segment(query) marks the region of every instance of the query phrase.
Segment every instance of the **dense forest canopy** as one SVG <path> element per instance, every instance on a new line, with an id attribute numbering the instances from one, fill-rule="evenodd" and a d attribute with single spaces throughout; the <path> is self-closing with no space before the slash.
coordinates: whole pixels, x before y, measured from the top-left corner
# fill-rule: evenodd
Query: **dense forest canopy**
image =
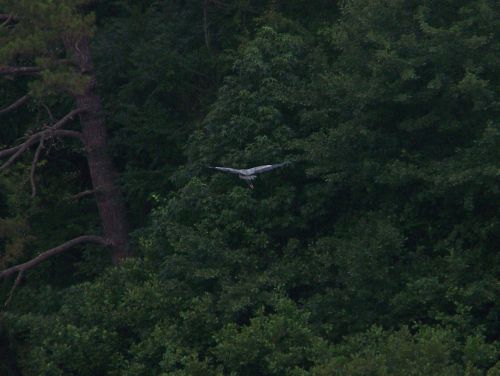
<path id="1" fill-rule="evenodd" d="M 492 0 L 345 0 L 226 0 L 116 0 L 0 0 L 0 274 L 77 238 L 73 245 L 25 270 L 0 275 L 0 375 L 488 375 L 500 375 L 500 215 L 499 211 L 500 143 L 500 28 L 499 3 Z M 243 168 L 287 161 L 289 165 L 258 176 L 251 188 L 235 176 L 212 170 L 209 165 Z"/>

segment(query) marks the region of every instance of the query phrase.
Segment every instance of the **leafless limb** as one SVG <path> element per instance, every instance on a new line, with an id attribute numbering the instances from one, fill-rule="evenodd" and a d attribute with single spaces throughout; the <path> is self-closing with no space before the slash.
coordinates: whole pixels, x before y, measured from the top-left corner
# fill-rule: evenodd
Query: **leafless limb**
<path id="1" fill-rule="evenodd" d="M 44 144 L 44 140 L 45 134 L 42 134 L 40 138 L 39 144 L 35 152 L 33 160 L 31 166 L 30 175 L 30 179 L 32 191 L 32 197 L 33 199 L 36 195 L 35 173 L 36 168 L 40 155 L 42 148 L 43 150 Z"/>
<path id="2" fill-rule="evenodd" d="M 0 21 L 10 20 L 14 20 L 15 19 L 12 13 L 8 14 L 1 14 L 0 12 Z"/>
<path id="3" fill-rule="evenodd" d="M 39 140 L 42 134 L 48 134 L 50 136 L 45 138 L 51 138 L 60 136 L 65 137 L 69 137 L 81 139 L 82 135 L 79 131 L 63 130 L 53 130 L 49 129 L 35 133 L 29 139 L 23 143 L 19 145 L 0 151 L 0 158 L 7 157 L 7 156 L 16 155 L 16 160 L 18 156 L 17 153 L 21 149 L 23 153 L 26 149 L 25 146 L 30 147 Z M 0 166 L 0 171 L 8 167 Z"/>
<path id="4" fill-rule="evenodd" d="M 4 307 L 7 307 L 9 304 L 12 298 L 14 292 L 17 287 L 22 279 L 24 272 L 23 270 L 19 271 L 15 281 L 10 291 L 7 299 L 4 304 Z"/>
<path id="5" fill-rule="evenodd" d="M 48 114 L 51 121 L 55 120 L 54 119 L 54 117 L 52 113 L 49 108 L 44 104 L 46 103 L 41 102 L 41 104 L 45 109 L 47 113 Z"/>
<path id="6" fill-rule="evenodd" d="M 78 193 L 69 197 L 69 200 L 77 200 L 83 197 L 96 193 L 97 189 L 92 189 L 90 190 L 86 190 Z"/>
<path id="7" fill-rule="evenodd" d="M 27 75 L 34 74 L 40 72 L 41 68 L 37 67 L 16 67 L 4 66 L 0 66 L 0 75 L 10 75 L 14 74 L 21 75 Z"/>
<path id="8" fill-rule="evenodd" d="M 21 106 L 28 101 L 29 97 L 30 96 L 26 95 L 22 97 L 16 100 L 16 101 L 4 108 L 0 109 L 0 115 L 2 115 L 11 111 L 12 111 Z"/>
<path id="9" fill-rule="evenodd" d="M 230 4 L 226 2 L 224 2 L 217 0 L 209 0 L 209 2 L 221 8 L 227 7 L 225 8 L 234 8 L 235 6 L 234 4 Z M 242 11 L 254 14 L 259 14 L 259 12 L 254 9 L 252 9 L 248 7 Z"/>
<path id="10" fill-rule="evenodd" d="M 11 154 L 11 156 L 4 164 L 0 166 L 0 172 L 6 169 L 12 165 L 27 149 L 38 141 L 44 136 L 48 134 L 48 138 L 52 138 L 60 136 L 63 136 L 81 139 L 81 133 L 76 131 L 66 130 L 55 130 L 50 129 L 33 134 L 28 140 L 22 144 L 16 147 L 5 150 L 0 153 L 0 158 L 5 155 Z"/>
<path id="11" fill-rule="evenodd" d="M 0 158 L 10 156 L 10 157 L 4 164 L 0 166 L 0 172 L 13 164 L 27 149 L 40 140 L 42 136 L 47 139 L 58 136 L 63 136 L 81 138 L 81 133 L 79 132 L 68 130 L 63 130 L 59 129 L 74 118 L 77 115 L 85 111 L 83 108 L 79 108 L 72 111 L 65 116 L 53 125 L 44 130 L 31 135 L 25 142 L 15 147 L 14 147 L 0 151 Z"/>
<path id="12" fill-rule="evenodd" d="M 6 149 L 0 151 L 0 158 L 2 158 L 10 156 L 17 153 L 20 149 L 23 149 L 26 143 L 29 143 L 28 147 L 32 145 L 37 141 L 39 140 L 40 133 L 42 133 L 43 132 L 38 132 L 31 136 L 28 140 L 21 144 L 10 148 Z"/>
<path id="13" fill-rule="evenodd" d="M 54 131 L 50 131 L 48 132 L 51 137 L 69 137 L 73 138 L 82 139 L 82 135 L 81 133 L 77 131 L 67 130 L 56 130 Z"/>
<path id="14" fill-rule="evenodd" d="M 0 23 L 0 27 L 3 27 L 8 25 L 9 23 L 13 21 L 18 21 L 15 18 L 12 13 L 10 14 L 0 14 L 0 21 L 3 21 L 1 25 Z"/>
<path id="15" fill-rule="evenodd" d="M 58 129 L 62 127 L 68 122 L 72 120 L 78 115 L 87 110 L 84 108 L 78 108 L 71 111 L 49 128 L 49 129 L 54 130 Z"/>
<path id="16" fill-rule="evenodd" d="M 204 0 L 203 15 L 203 23 L 205 42 L 206 46 L 209 51 L 210 49 L 210 41 L 209 37 L 208 20 L 208 9 L 209 1 L 211 0 Z"/>
<path id="17" fill-rule="evenodd" d="M 229 4 L 216 0 L 210 0 L 210 2 L 214 3 L 216 5 L 220 6 L 225 7 L 229 6 Z"/>
<path id="18" fill-rule="evenodd" d="M 9 167 L 18 159 L 20 155 L 21 155 L 33 144 L 37 141 L 39 137 L 36 137 L 40 134 L 36 134 L 31 137 L 24 143 L 19 146 L 15 152 L 4 164 L 0 166 L 0 171 L 1 171 Z"/>
<path id="19" fill-rule="evenodd" d="M 10 23 L 11 19 L 12 19 L 12 15 L 9 15 L 5 20 L 0 26 L 1 27 L 3 27 Z"/>
<path id="20" fill-rule="evenodd" d="M 104 246 L 110 246 L 112 245 L 110 240 L 100 236 L 92 235 L 83 235 L 70 240 L 60 245 L 48 250 L 43 252 L 31 260 L 24 263 L 13 266 L 4 270 L 0 272 L 0 279 L 9 277 L 11 275 L 17 272 L 24 272 L 34 267 L 42 262 L 47 259 L 58 254 L 66 251 L 78 245 L 90 243 L 98 244 Z"/>

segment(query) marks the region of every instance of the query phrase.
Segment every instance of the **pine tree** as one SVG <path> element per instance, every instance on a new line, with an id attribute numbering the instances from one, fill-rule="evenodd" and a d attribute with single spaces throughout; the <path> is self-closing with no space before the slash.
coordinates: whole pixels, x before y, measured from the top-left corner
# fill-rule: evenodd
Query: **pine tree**
<path id="1" fill-rule="evenodd" d="M 34 150 L 30 171 L 32 197 L 36 195 L 36 181 L 35 172 L 46 143 L 56 138 L 71 138 L 79 140 L 83 145 L 93 188 L 74 196 L 93 195 L 98 208 L 103 235 L 81 235 L 42 253 L 33 259 L 0 272 L 1 279 L 17 272 L 16 286 L 24 272 L 51 256 L 85 243 L 96 243 L 111 248 L 112 263 L 116 264 L 131 254 L 128 237 L 129 227 L 126 216 L 126 209 L 117 181 L 117 174 L 108 151 L 105 122 L 95 76 L 90 43 L 95 27 L 95 17 L 88 9 L 89 1 L 81 0 L 49 1 L 0 1 L 0 10 L 7 13 L 0 15 L 0 78 L 18 80 L 26 89 L 26 94 L 0 109 L 0 117 L 24 107 L 30 100 L 59 104 L 58 109 L 68 107 L 67 103 L 74 102 L 65 115 L 42 127 L 30 129 L 22 143 L 0 150 L 0 158 L 6 159 L 0 167 L 2 173 L 29 151 Z M 79 127 L 70 123 L 79 117 Z M 53 112 L 44 104 L 51 118 Z"/>

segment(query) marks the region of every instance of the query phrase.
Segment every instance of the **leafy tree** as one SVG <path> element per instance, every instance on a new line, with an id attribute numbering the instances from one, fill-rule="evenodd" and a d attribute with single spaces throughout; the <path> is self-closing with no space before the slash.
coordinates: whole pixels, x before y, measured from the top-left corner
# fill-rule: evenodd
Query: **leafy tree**
<path id="1" fill-rule="evenodd" d="M 469 336 L 463 344 L 455 332 L 441 328 L 420 327 L 414 334 L 406 327 L 394 332 L 386 332 L 378 327 L 374 327 L 364 333 L 350 336 L 340 345 L 333 349 L 331 358 L 323 364 L 316 367 L 311 374 L 316 375 L 416 375 L 485 375 L 495 375 L 498 369 L 498 362 L 495 364 L 498 354 L 498 350 L 495 346 L 487 344 L 481 336 Z"/>
<path id="2" fill-rule="evenodd" d="M 469 329 L 479 324 L 473 317 L 487 325 L 489 334 L 499 333 L 496 321 L 487 318 L 495 316 L 498 308 L 487 291 L 499 291 L 494 275 L 498 274 L 498 255 L 494 246 L 498 241 L 499 214 L 490 204 L 496 200 L 495 166 L 498 162 L 498 104 L 495 97 L 498 92 L 498 76 L 494 73 L 500 61 L 494 57 L 499 42 L 493 37 L 498 27 L 495 15 L 498 9 L 494 2 L 483 1 L 440 4 L 421 2 L 392 2 L 389 7 L 376 2 L 356 1 L 345 5 L 344 18 L 336 25 L 322 31 L 336 56 L 333 71 L 320 77 L 332 104 L 332 113 L 324 119 L 324 125 L 304 141 L 305 157 L 310 161 L 309 176 L 324 181 L 319 199 L 323 208 L 336 202 L 336 213 L 340 210 L 352 217 L 365 216 L 368 211 L 376 211 L 397 224 L 406 252 L 401 255 L 404 276 L 397 280 L 406 285 L 391 302 L 391 312 L 431 321 L 472 310 Z M 466 295 L 475 295 L 474 304 Z"/>
<path id="3" fill-rule="evenodd" d="M 335 5 L 320 13 L 314 6 L 325 2 L 171 2 L 135 3 L 130 1 L 98 6 L 98 24 L 103 26 L 96 45 L 107 111 L 113 114 L 113 151 L 117 153 L 131 207 L 136 207 L 149 197 L 156 207 L 144 226 L 145 210 L 136 220 L 137 257 L 96 275 L 95 279 L 63 289 L 44 285 L 34 293 L 24 288 L 3 317 L 10 346 L 23 372 L 43 374 L 304 375 L 498 375 L 498 211 L 496 207 L 498 162 L 498 53 L 496 5 L 493 1 L 425 2 L 355 0 L 342 3 L 340 18 Z M 206 168 L 215 165 L 246 166 L 289 160 L 292 165 L 259 178 L 253 191 L 236 178 Z M 113 22 L 104 22 L 114 8 L 121 10 Z M 166 147 L 184 154 L 173 159 Z M 150 171 L 172 172 L 171 178 Z"/>
<path id="4" fill-rule="evenodd" d="M 98 208 L 104 236 L 88 235 L 79 236 L 45 252 L 30 261 L 1 271 L 2 278 L 18 271 L 15 287 L 25 271 L 47 258 L 79 244 L 90 242 L 112 247 L 112 259 L 116 263 L 130 254 L 125 206 L 116 183 L 116 174 L 107 149 L 106 134 L 100 98 L 96 91 L 96 82 L 89 41 L 95 31 L 93 14 L 85 12 L 86 1 L 54 3 L 50 1 L 38 1 L 24 2 L 2 1 L 0 8 L 8 12 L 2 25 L 0 57 L 2 63 L 0 73 L 7 77 L 30 75 L 34 78 L 22 80 L 28 93 L 2 110 L 2 114 L 17 109 L 32 97 L 46 108 L 49 118 L 47 124 L 29 126 L 26 139 L 16 146 L 2 150 L 0 156 L 8 159 L 0 168 L 4 170 L 9 167 L 31 148 L 36 146 L 30 172 L 32 196 L 36 196 L 36 185 L 35 172 L 45 145 L 54 138 L 69 137 L 82 142 L 84 147 L 93 189 L 86 192 L 94 194 Z M 67 107 L 72 98 L 76 103 L 76 107 L 58 120 L 52 120 L 53 114 L 47 105 L 58 105 L 59 109 Z M 81 132 L 73 129 L 62 129 L 78 115 L 80 119 Z"/>

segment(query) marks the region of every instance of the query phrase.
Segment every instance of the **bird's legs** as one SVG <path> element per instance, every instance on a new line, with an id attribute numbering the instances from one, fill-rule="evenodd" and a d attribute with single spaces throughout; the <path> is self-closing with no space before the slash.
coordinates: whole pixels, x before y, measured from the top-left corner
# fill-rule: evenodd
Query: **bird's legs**
<path id="1" fill-rule="evenodd" d="M 254 175 L 249 176 L 243 175 L 239 175 L 239 177 L 245 181 L 252 190 L 254 187 L 252 183 L 252 181 L 257 177 Z"/>

